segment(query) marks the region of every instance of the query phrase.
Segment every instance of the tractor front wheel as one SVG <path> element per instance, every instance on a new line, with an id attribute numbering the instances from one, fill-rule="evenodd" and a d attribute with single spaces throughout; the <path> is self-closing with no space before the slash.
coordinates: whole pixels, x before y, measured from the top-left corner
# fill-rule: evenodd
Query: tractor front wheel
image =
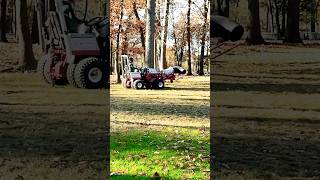
<path id="1" fill-rule="evenodd" d="M 100 59 L 92 57 L 81 60 L 78 64 L 77 63 L 74 73 L 74 78 L 76 83 L 78 87 L 82 88 L 93 89 L 106 88 L 107 86 L 107 63 Z"/>
<path id="2" fill-rule="evenodd" d="M 141 80 L 138 80 L 134 81 L 133 85 L 134 89 L 143 89 L 144 88 L 144 84 Z"/>
<path id="3" fill-rule="evenodd" d="M 78 86 L 75 80 L 74 75 L 75 70 L 76 66 L 76 64 L 69 64 L 67 68 L 67 79 L 69 83 L 70 84 L 76 87 L 78 87 Z"/>

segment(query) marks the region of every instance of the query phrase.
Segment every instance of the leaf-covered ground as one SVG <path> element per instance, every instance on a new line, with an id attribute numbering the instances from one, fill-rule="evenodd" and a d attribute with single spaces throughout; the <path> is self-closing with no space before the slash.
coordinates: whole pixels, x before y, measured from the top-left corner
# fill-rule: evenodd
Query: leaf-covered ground
<path id="1" fill-rule="evenodd" d="M 298 47 L 271 45 L 269 46 L 241 46 L 233 52 L 219 58 L 213 62 L 211 72 L 212 91 L 211 96 L 215 100 L 212 107 L 214 126 L 213 147 L 216 158 L 214 171 L 217 179 L 280 179 L 284 178 L 311 179 L 318 179 L 320 175 L 320 110 L 320 54 L 319 47 Z"/>
<path id="2" fill-rule="evenodd" d="M 107 174 L 106 157 L 107 156 L 106 149 L 107 134 L 106 119 L 106 90 L 90 90 L 76 89 L 70 86 L 64 87 L 52 87 L 44 83 L 36 74 L 30 73 L 0 73 L 0 179 L 13 179 L 21 177 L 27 179 L 105 179 Z"/>
<path id="3" fill-rule="evenodd" d="M 130 178 L 141 179 L 150 179 L 156 172 L 161 177 L 165 179 L 208 179 L 210 170 L 209 161 L 209 118 L 209 77 L 185 77 L 172 84 L 168 83 L 166 89 L 162 90 L 141 90 L 125 89 L 119 85 L 111 85 L 111 92 L 111 165 L 112 179 L 126 179 Z"/>

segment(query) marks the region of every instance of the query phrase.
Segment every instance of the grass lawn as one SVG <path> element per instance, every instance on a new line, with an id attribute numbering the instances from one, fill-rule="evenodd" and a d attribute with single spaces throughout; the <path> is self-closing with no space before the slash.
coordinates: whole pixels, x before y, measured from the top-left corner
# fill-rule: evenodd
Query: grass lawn
<path id="1" fill-rule="evenodd" d="M 106 90 L 89 90 L 77 89 L 70 87 L 52 87 L 42 82 L 35 73 L 28 74 L 16 73 L 0 73 L 0 171 L 0 179 L 14 179 L 21 176 L 27 179 L 106 179 L 106 143 L 107 139 L 106 114 Z"/>
<path id="2" fill-rule="evenodd" d="M 242 46 L 232 52 L 213 61 L 211 72 L 211 81 L 213 90 L 210 95 L 216 100 L 210 110 L 216 112 L 213 114 L 214 128 L 213 145 L 215 154 L 217 158 L 215 162 L 215 177 L 221 179 L 278 179 L 295 177 L 300 179 L 320 177 L 320 156 L 320 102 L 320 54 L 319 47 L 305 47 L 271 46 Z"/>
<path id="3" fill-rule="evenodd" d="M 120 85 L 112 84 L 111 89 L 111 170 L 113 175 L 110 179 L 150 179 L 156 172 L 161 177 L 165 179 L 208 179 L 210 171 L 209 160 L 209 94 L 209 77 L 185 77 L 172 84 L 168 83 L 165 90 L 141 90 L 125 89 Z"/>

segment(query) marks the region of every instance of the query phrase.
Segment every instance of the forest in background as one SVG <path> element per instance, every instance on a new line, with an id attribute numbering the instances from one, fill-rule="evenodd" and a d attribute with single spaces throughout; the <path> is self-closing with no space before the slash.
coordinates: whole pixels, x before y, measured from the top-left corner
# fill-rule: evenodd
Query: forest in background
<path id="1" fill-rule="evenodd" d="M 276 42 L 280 40 L 286 43 L 301 43 L 305 40 L 315 41 L 320 39 L 319 13 L 319 5 L 320 1 L 316 0 L 245 0 L 247 1 L 239 0 L 211 0 L 212 10 L 212 15 L 219 15 L 229 17 L 238 22 L 245 27 L 246 31 L 244 38 L 250 44 L 264 44 L 267 42 Z"/>
<path id="2" fill-rule="evenodd" d="M 111 66 L 114 72 L 117 76 L 117 81 L 120 82 L 119 71 L 119 59 L 121 55 L 127 55 L 134 58 L 137 65 L 141 67 L 146 66 L 162 69 L 175 65 L 181 66 L 188 69 L 188 74 L 196 73 L 202 75 L 209 71 L 206 59 L 209 53 L 209 1 L 205 0 L 153 0 L 149 0 L 155 4 L 152 12 L 155 16 L 154 33 L 154 42 L 149 42 L 146 36 L 147 30 L 146 28 L 148 20 L 146 15 L 147 1 L 137 0 L 139 1 L 127 0 L 113 0 L 111 3 L 111 37 L 112 57 Z M 152 62 L 150 64 L 145 57 L 146 47 L 150 43 L 154 43 Z"/>

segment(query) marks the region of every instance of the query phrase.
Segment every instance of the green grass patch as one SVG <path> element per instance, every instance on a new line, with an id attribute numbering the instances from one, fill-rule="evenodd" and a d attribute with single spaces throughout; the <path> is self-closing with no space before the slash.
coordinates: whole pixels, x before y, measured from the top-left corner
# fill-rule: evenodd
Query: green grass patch
<path id="1" fill-rule="evenodd" d="M 121 174 L 130 175 L 137 175 L 151 177 L 157 172 L 162 177 L 166 179 L 182 179 L 186 178 L 203 179 L 208 178 L 209 162 L 209 132 L 197 130 L 193 130 L 184 128 L 163 128 L 158 130 L 148 129 L 130 130 L 118 132 L 112 134 L 111 143 L 111 171 Z M 112 176 L 112 178 L 119 178 L 116 176 Z"/>
<path id="2" fill-rule="evenodd" d="M 151 179 L 156 172 L 164 179 L 207 179 L 209 176 L 209 102 L 210 97 L 209 88 L 209 77 L 185 77 L 173 83 L 174 84 L 167 83 L 165 90 L 140 90 L 126 89 L 118 85 L 113 84 L 111 87 L 111 151 L 111 172 L 114 174 L 111 179 Z"/>

